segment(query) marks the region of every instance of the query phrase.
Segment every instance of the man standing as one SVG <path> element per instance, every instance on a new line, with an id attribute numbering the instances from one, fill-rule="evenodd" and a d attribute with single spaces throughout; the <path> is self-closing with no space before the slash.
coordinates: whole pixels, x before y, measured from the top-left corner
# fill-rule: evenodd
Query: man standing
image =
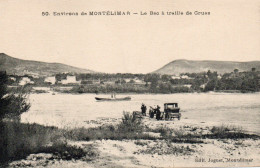
<path id="1" fill-rule="evenodd" d="M 143 117 L 144 116 L 146 116 L 146 109 L 147 109 L 145 105 L 142 103 L 141 109 Z"/>
<path id="2" fill-rule="evenodd" d="M 160 106 L 157 105 L 156 112 L 156 119 L 158 120 L 162 119 L 161 118 Z"/>

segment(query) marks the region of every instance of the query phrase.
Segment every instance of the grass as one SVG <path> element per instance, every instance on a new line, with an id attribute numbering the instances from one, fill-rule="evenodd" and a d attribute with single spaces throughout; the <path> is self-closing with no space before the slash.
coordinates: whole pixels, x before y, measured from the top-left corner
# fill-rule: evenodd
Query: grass
<path id="1" fill-rule="evenodd" d="M 140 146 L 144 146 L 148 145 L 148 142 L 139 140 L 138 140 L 134 142 L 135 144 Z"/>
<path id="2" fill-rule="evenodd" d="M 126 139 L 135 140 L 135 145 L 146 146 L 148 147 L 142 151 L 138 151 L 141 153 L 153 153 L 153 151 L 160 154 L 188 154 L 194 151 L 188 147 L 183 146 L 173 145 L 175 143 L 203 143 L 203 139 L 209 138 L 212 139 L 241 139 L 248 138 L 259 139 L 259 136 L 247 134 L 240 128 L 230 126 L 226 126 L 212 127 L 211 132 L 206 134 L 198 133 L 188 130 L 184 127 L 172 129 L 165 127 L 160 127 L 155 129 L 151 129 L 144 126 L 141 119 L 129 113 L 124 113 L 121 122 L 117 125 L 107 125 L 91 128 L 59 129 L 55 127 L 48 127 L 35 124 L 24 124 L 17 122 L 0 122 L 0 163 L 6 163 L 14 160 L 26 158 L 29 154 L 36 153 L 51 153 L 54 157 L 67 160 L 74 159 L 83 159 L 90 160 L 95 158 L 96 154 L 93 147 L 90 146 L 88 149 L 84 149 L 69 145 L 68 140 L 78 141 L 83 140 L 87 141 L 94 140 L 104 140 L 108 139 L 113 140 L 122 140 Z M 159 140 L 166 143 L 159 144 L 159 143 L 154 146 L 150 146 L 141 140 Z M 149 132 L 160 133 L 160 137 L 155 137 L 144 132 Z M 160 153 L 160 149 L 164 151 Z"/>
<path id="3" fill-rule="evenodd" d="M 96 140 L 109 139 L 113 140 L 134 139 L 152 139 L 150 140 L 156 139 L 156 138 L 144 133 L 143 132 L 144 127 L 140 118 L 137 118 L 136 116 L 126 112 L 124 112 L 122 120 L 119 124 L 115 126 L 111 125 L 100 126 L 95 128 L 87 128 L 89 129 L 83 128 L 77 128 L 70 130 L 64 131 L 65 135 L 64 136 L 69 139 L 76 140 Z"/>
<path id="4" fill-rule="evenodd" d="M 176 128 L 172 129 L 165 127 L 161 127 L 154 129 L 149 129 L 148 127 L 148 131 L 153 132 L 160 133 L 161 137 L 161 139 L 170 140 L 171 142 L 180 143 L 192 143 L 190 144 L 197 143 L 203 143 L 203 139 L 209 138 L 210 139 L 243 139 L 247 138 L 258 139 L 260 138 L 258 135 L 250 134 L 245 133 L 241 127 L 238 127 L 230 125 L 223 125 L 221 126 L 214 126 L 210 129 L 210 133 L 206 134 L 195 132 L 198 128 L 189 128 L 192 130 L 186 130 L 185 127 Z"/>
<path id="5" fill-rule="evenodd" d="M 197 134 L 192 134 L 186 132 L 182 127 L 173 129 L 171 129 L 167 127 L 158 127 L 160 128 L 152 129 L 147 129 L 152 132 L 160 133 L 161 137 L 161 139 L 170 140 L 171 142 L 180 143 L 203 143 L 200 136 L 195 135 Z"/>
<path id="6" fill-rule="evenodd" d="M 150 154 L 167 155 L 172 155 L 170 154 L 177 155 L 189 155 L 194 152 L 195 152 L 195 150 L 190 148 L 188 145 L 178 145 L 174 144 L 170 141 L 165 141 L 165 140 L 163 141 L 158 141 L 154 143 L 156 144 L 145 144 L 148 146 L 144 149 L 139 150 L 135 153 L 142 154 Z"/>
<path id="7" fill-rule="evenodd" d="M 24 159 L 29 155 L 35 153 L 51 153 L 57 158 L 69 160 L 73 158 L 78 159 L 88 156 L 92 157 L 93 154 L 90 153 L 91 150 L 86 150 L 86 151 L 75 146 L 72 146 L 68 144 L 66 139 L 65 139 L 63 131 L 58 129 L 55 127 L 49 127 L 43 126 L 36 124 L 24 124 L 17 122 L 0 122 L 0 165 L 5 164 L 11 161 L 15 160 Z"/>
<path id="8" fill-rule="evenodd" d="M 203 138 L 220 139 L 244 139 L 246 138 L 259 139 L 259 137 L 258 135 L 250 134 L 245 133 L 242 128 L 233 126 L 227 126 L 223 125 L 221 126 L 216 126 L 212 127 L 211 132 L 211 134 L 209 134 L 203 135 Z"/>
<path id="9" fill-rule="evenodd" d="M 213 139 L 211 138 L 218 139 L 228 139 L 251 138 L 260 138 L 256 135 L 252 135 L 244 133 L 242 129 L 232 126 L 227 126 L 213 127 L 210 134 L 204 134 L 196 132 L 197 128 L 189 128 L 193 130 L 190 131 L 183 127 L 171 129 L 167 127 L 159 127 L 154 129 L 148 128 L 144 126 L 141 119 L 129 113 L 124 113 L 121 122 L 117 125 L 107 125 L 101 126 L 94 128 L 77 128 L 70 130 L 64 131 L 64 136 L 66 139 L 79 140 L 88 140 L 86 141 L 108 139 L 113 140 L 122 140 L 126 139 L 137 140 L 157 140 L 155 139 L 167 140 L 176 143 L 203 143 L 203 139 L 208 138 Z M 160 137 L 155 137 L 149 134 L 144 133 L 149 132 L 160 133 Z"/>

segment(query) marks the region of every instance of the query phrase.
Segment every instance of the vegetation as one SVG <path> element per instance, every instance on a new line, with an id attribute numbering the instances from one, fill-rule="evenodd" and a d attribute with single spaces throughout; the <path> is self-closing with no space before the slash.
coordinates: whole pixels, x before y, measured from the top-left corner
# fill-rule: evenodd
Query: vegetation
<path id="1" fill-rule="evenodd" d="M 185 78 L 173 78 L 169 75 L 149 74 L 85 74 L 81 74 L 76 77 L 81 80 L 87 79 L 90 80 L 98 80 L 102 79 L 99 84 L 87 84 L 78 86 L 74 86 L 72 90 L 68 91 L 63 91 L 69 93 L 109 93 L 113 92 L 122 93 L 162 93 L 166 94 L 171 93 L 203 92 L 214 91 L 227 91 L 252 92 L 256 92 L 260 91 L 260 72 L 252 68 L 252 71 L 248 72 L 241 72 L 240 73 L 238 69 L 234 69 L 234 72 L 226 73 L 221 76 L 216 72 L 211 72 L 211 71 L 199 73 L 189 73 L 181 74 L 181 76 L 185 76 Z M 143 80 L 144 84 L 136 84 L 133 79 Z M 114 84 L 104 84 L 105 81 L 115 81 Z M 126 83 L 127 78 L 132 80 Z"/>
<path id="2" fill-rule="evenodd" d="M 65 133 L 65 137 L 69 139 L 78 140 L 96 140 L 109 139 L 113 140 L 134 139 L 157 139 L 154 137 L 152 137 L 147 134 L 143 133 L 144 126 L 143 125 L 140 118 L 134 117 L 136 116 L 129 113 L 124 113 L 122 120 L 118 125 L 100 126 L 99 127 L 86 129 L 87 128 L 76 128 L 71 130 L 67 130 Z"/>
<path id="3" fill-rule="evenodd" d="M 24 124 L 17 122 L 0 122 L 0 166 L 1 168 L 1 163 L 4 164 L 14 160 L 27 158 L 26 157 L 31 154 L 42 153 L 49 153 L 53 154 L 53 159 L 61 159 L 65 160 L 78 159 L 85 159 L 89 160 L 95 158 L 97 154 L 92 146 L 85 149 L 79 148 L 80 147 L 70 145 L 67 141 L 69 140 L 64 137 L 66 130 L 61 130 L 55 127 L 49 127 L 43 126 L 36 124 Z"/>
<path id="4" fill-rule="evenodd" d="M 189 155 L 194 152 L 195 152 L 195 150 L 190 148 L 188 145 L 186 146 L 181 145 L 181 146 L 174 144 L 169 141 L 164 141 L 158 142 L 158 141 L 154 143 L 156 144 L 145 144 L 148 146 L 144 149 L 139 150 L 135 153 L 147 154 L 151 154 L 166 155 L 172 155 L 170 154 L 177 155 Z"/>
<path id="5" fill-rule="evenodd" d="M 169 75 L 149 74 L 133 74 L 127 73 L 123 74 L 119 73 L 115 74 L 98 73 L 76 74 L 64 73 L 60 73 L 55 75 L 57 81 L 64 79 L 66 79 L 67 75 L 75 75 L 77 80 L 82 82 L 79 84 L 66 84 L 65 86 L 73 86 L 73 89 L 69 90 L 60 90 L 56 88 L 57 91 L 68 93 L 109 93 L 113 92 L 120 93 L 161 93 L 165 94 L 174 93 L 201 92 L 215 91 L 242 92 L 258 92 L 260 89 L 260 71 L 256 71 L 253 67 L 252 70 L 247 72 L 239 72 L 239 69 L 234 69 L 234 72 L 227 73 L 220 75 L 216 72 L 211 72 L 209 69 L 207 72 L 195 73 L 184 73 L 177 77 Z M 37 78 L 27 75 L 22 76 L 27 77 L 35 83 L 27 85 L 42 86 L 48 86 L 51 84 L 44 82 L 44 77 Z M 18 76 L 10 75 L 10 77 L 16 78 L 16 81 L 9 79 L 8 82 L 9 85 L 18 85 L 22 77 Z M 55 86 L 63 86 L 63 85 L 56 82 Z"/>
<path id="6" fill-rule="evenodd" d="M 40 125 L 34 124 L 23 124 L 19 122 L 21 114 L 27 111 L 31 107 L 27 100 L 28 94 L 28 88 L 16 88 L 11 90 L 7 88 L 8 79 L 6 73 L 7 72 L 0 72 L 0 166 L 3 166 L 7 163 L 13 160 L 20 159 L 24 158 L 30 154 L 35 153 L 52 153 L 55 158 L 61 159 L 65 159 L 69 160 L 73 158 L 76 159 L 88 156 L 93 154 L 88 151 L 72 146 L 68 145 L 67 141 L 64 137 L 62 131 L 54 127 L 45 127 Z"/>
<path id="7" fill-rule="evenodd" d="M 256 135 L 252 135 L 244 133 L 243 130 L 236 127 L 226 126 L 217 127 L 213 127 L 210 134 L 204 134 L 196 132 L 197 128 L 191 128 L 188 130 L 185 128 L 179 128 L 171 129 L 167 127 L 160 127 L 155 129 L 151 129 L 144 126 L 142 120 L 129 113 L 124 113 L 122 120 L 118 125 L 107 125 L 101 126 L 94 128 L 76 128 L 71 130 L 67 130 L 64 132 L 64 136 L 66 139 L 79 140 L 100 140 L 104 139 L 119 140 L 127 139 L 138 140 L 154 140 L 158 139 L 165 140 L 176 143 L 203 143 L 203 139 L 208 138 L 228 139 L 249 138 L 260 138 Z M 147 134 L 147 132 L 160 133 L 160 137 L 151 136 L 150 134 Z"/>
<path id="8" fill-rule="evenodd" d="M 87 85 L 75 86 L 70 90 L 64 92 L 73 93 L 114 93 L 112 92 L 121 93 L 145 93 L 149 92 L 148 88 L 144 86 L 138 85 L 127 84 L 123 84 L 121 85 Z"/>
<path id="9" fill-rule="evenodd" d="M 259 139 L 259 136 L 255 135 L 248 134 L 244 133 L 244 131 L 240 128 L 231 126 L 227 126 L 221 125 L 223 126 L 217 126 L 219 127 L 214 126 L 211 130 L 212 134 L 208 134 L 203 136 L 205 138 L 209 138 L 226 139 L 241 139 L 248 138 Z"/>
<path id="10" fill-rule="evenodd" d="M 6 73 L 7 72 L 0 72 L 0 108 L 1 106 L 0 113 L 0 121 L 1 121 L 8 118 L 11 119 L 19 120 L 20 119 L 20 115 L 30 109 L 30 105 L 27 100 L 28 94 L 26 88 L 18 88 L 13 91 L 10 91 L 7 89 L 8 77 Z"/>
<path id="11" fill-rule="evenodd" d="M 150 129 L 144 126 L 142 120 L 129 113 L 124 113 L 122 120 L 118 125 L 106 125 L 94 128 L 59 129 L 55 127 L 47 127 L 36 124 L 22 124 L 18 122 L 1 122 L 0 125 L 0 163 L 6 163 L 18 159 L 24 158 L 30 154 L 35 153 L 51 153 L 55 159 L 61 159 L 66 160 L 77 159 L 90 160 L 98 156 L 93 146 L 89 146 L 85 149 L 79 148 L 75 146 L 71 146 L 68 142 L 70 140 L 75 140 L 77 141 L 84 140 L 88 141 L 93 140 L 101 140 L 105 139 L 118 140 L 129 139 L 134 140 L 138 140 L 137 145 L 147 146 L 147 148 L 143 150 L 137 151 L 137 153 L 147 153 L 170 154 L 177 154 L 188 155 L 195 151 L 188 146 L 182 145 L 179 146 L 175 143 L 203 143 L 203 139 L 208 138 L 228 139 L 251 138 L 259 139 L 257 135 L 244 134 L 242 130 L 235 127 L 229 127 L 225 126 L 217 127 L 213 127 L 210 134 L 193 133 L 193 134 L 183 128 L 178 128 L 172 129 L 165 127 L 161 127 L 154 129 Z M 156 145 L 150 145 L 139 140 L 152 140 L 155 144 L 159 140 L 163 142 Z M 160 137 L 155 137 L 146 133 L 149 132 L 160 133 Z M 195 128 L 191 128 L 189 129 L 196 130 Z M 163 148 L 165 150 L 159 150 Z"/>
<path id="12" fill-rule="evenodd" d="M 209 138 L 212 139 L 242 139 L 249 138 L 258 139 L 260 138 L 258 135 L 250 134 L 246 134 L 241 128 L 233 126 L 227 126 L 223 125 L 221 126 L 215 126 L 210 129 L 211 133 L 208 133 L 204 134 L 201 132 L 197 132 L 195 131 L 199 128 L 183 128 L 183 127 L 172 129 L 165 127 L 161 127 L 154 129 L 149 129 L 149 131 L 160 133 L 162 139 L 168 140 L 172 142 L 181 143 L 203 143 L 203 139 Z"/>

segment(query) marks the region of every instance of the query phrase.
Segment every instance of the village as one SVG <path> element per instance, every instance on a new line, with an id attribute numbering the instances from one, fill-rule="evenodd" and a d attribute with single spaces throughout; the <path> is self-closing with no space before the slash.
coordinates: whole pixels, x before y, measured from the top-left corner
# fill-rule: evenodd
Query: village
<path id="1" fill-rule="evenodd" d="M 216 72 L 211 72 L 209 69 L 207 72 L 195 73 L 185 73 L 176 75 L 144 74 L 129 74 L 127 73 L 123 74 L 119 73 L 115 74 L 98 73 L 80 74 L 67 72 L 45 76 L 40 76 L 39 74 L 26 71 L 19 75 L 13 74 L 9 74 L 8 81 L 10 87 L 24 86 L 41 87 L 55 87 L 56 91 L 65 90 L 70 91 L 74 93 L 108 93 L 112 92 L 125 93 L 133 92 L 140 93 L 179 93 L 192 92 L 215 91 L 237 92 L 238 91 L 246 92 L 248 91 L 252 92 L 259 91 L 260 77 L 260 72 L 253 68 L 252 67 L 251 71 L 241 72 L 237 69 L 232 72 L 223 74 L 219 74 Z"/>
<path id="2" fill-rule="evenodd" d="M 18 85 L 22 86 L 27 85 L 40 85 L 44 86 L 53 85 L 84 85 L 97 85 L 101 84 L 105 85 L 107 84 L 111 85 L 116 84 L 126 84 L 126 83 L 138 85 L 142 85 L 151 84 L 151 82 L 147 82 L 143 79 L 145 75 L 141 74 L 140 77 L 133 77 L 129 78 L 121 77 L 107 77 L 110 79 L 106 79 L 104 80 L 101 78 L 95 78 L 91 77 L 91 73 L 89 78 L 79 79 L 80 78 L 78 74 L 71 73 L 65 72 L 61 74 L 59 74 L 48 76 L 39 76 L 38 74 L 25 71 L 24 75 L 9 75 L 9 80 L 11 85 Z M 189 80 L 194 79 L 186 75 L 169 75 L 170 79 L 174 80 L 187 79 Z M 185 85 L 185 86 L 190 87 L 189 85 Z"/>

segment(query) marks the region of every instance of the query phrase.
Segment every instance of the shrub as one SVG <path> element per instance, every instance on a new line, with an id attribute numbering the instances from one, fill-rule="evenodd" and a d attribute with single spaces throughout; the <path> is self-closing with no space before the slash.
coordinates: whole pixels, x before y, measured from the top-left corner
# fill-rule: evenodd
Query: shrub
<path id="1" fill-rule="evenodd" d="M 130 114 L 129 112 L 124 112 L 123 115 L 122 121 L 118 126 L 118 131 L 121 132 L 142 132 L 143 128 L 142 121 L 141 123 L 141 118 L 138 118 L 137 115 Z"/>
<path id="2" fill-rule="evenodd" d="M 6 163 L 13 160 L 22 159 L 31 154 L 36 153 L 52 153 L 56 159 L 65 159 L 65 160 L 85 158 L 88 160 L 93 159 L 96 155 L 92 146 L 89 146 L 84 149 L 78 148 L 78 147 L 67 144 L 67 141 L 64 136 L 64 130 L 60 130 L 55 127 L 49 127 L 43 126 L 36 124 L 24 124 L 17 122 L 0 122 L 0 163 Z"/>
<path id="3" fill-rule="evenodd" d="M 20 120 L 20 115 L 24 112 L 28 111 L 30 107 L 30 105 L 27 100 L 28 95 L 28 91 L 26 87 L 22 88 L 18 88 L 14 90 L 16 91 L 9 91 L 7 88 L 8 78 L 6 72 L 0 72 L 0 122 L 4 119 L 9 118 L 7 119 L 11 119 Z"/>
<path id="4" fill-rule="evenodd" d="M 31 153 L 34 153 L 51 143 L 55 142 L 60 136 L 57 129 L 53 127 L 46 127 L 35 124 L 22 124 L 18 122 L 0 122 L 0 149 L 1 147 L 0 160 L 3 161 L 12 160 L 22 158 L 26 156 Z"/>
<path id="5" fill-rule="evenodd" d="M 156 143 L 151 145 L 147 145 L 147 148 L 145 149 L 140 150 L 137 152 L 135 153 L 150 154 L 167 155 L 172 155 L 170 154 L 177 155 L 189 155 L 194 152 L 196 151 L 188 146 L 180 145 L 174 145 L 169 141 L 157 141 Z"/>
<path id="6" fill-rule="evenodd" d="M 107 125 L 101 126 L 94 128 L 87 128 L 89 129 L 83 128 L 77 128 L 70 130 L 64 130 L 64 136 L 67 138 L 75 140 L 96 140 L 109 139 L 113 140 L 134 139 L 148 139 L 153 140 L 157 138 L 152 136 L 148 134 L 143 133 L 143 125 L 141 119 L 132 114 L 124 112 L 122 119 L 122 120 L 119 124 L 115 126 L 111 125 Z"/>
<path id="7" fill-rule="evenodd" d="M 259 136 L 255 135 L 248 134 L 244 133 L 243 129 L 235 126 L 227 126 L 224 125 L 220 126 L 213 126 L 211 130 L 212 134 L 208 134 L 203 136 L 205 138 L 209 138 L 226 139 L 233 139 L 250 138 L 259 139 Z"/>

